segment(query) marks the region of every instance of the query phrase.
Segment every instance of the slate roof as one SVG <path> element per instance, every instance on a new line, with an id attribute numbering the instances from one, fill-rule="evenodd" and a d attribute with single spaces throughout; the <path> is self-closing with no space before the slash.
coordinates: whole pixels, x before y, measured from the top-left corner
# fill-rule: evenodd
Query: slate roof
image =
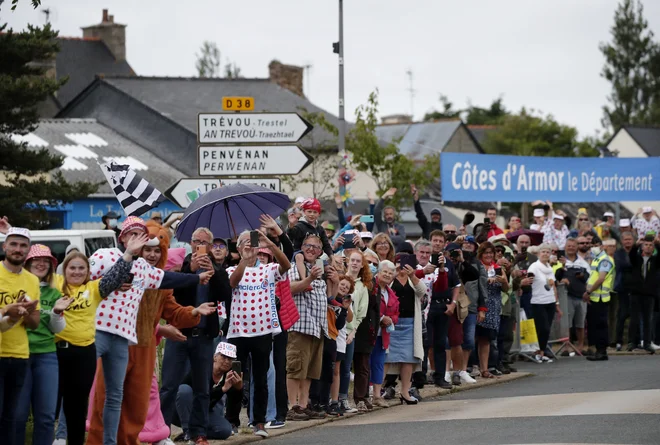
<path id="1" fill-rule="evenodd" d="M 299 96 L 267 79 L 182 78 L 170 77 L 139 77 L 105 76 L 102 80 L 153 109 L 197 135 L 197 115 L 201 112 L 221 112 L 221 97 L 226 96 L 245 96 L 254 97 L 256 111 L 289 112 L 299 112 L 302 107 L 310 112 L 323 112 L 327 120 L 335 126 L 339 125 L 339 118 L 316 106 L 305 98 Z M 316 128 L 300 142 L 305 147 L 310 147 L 312 143 L 330 142 L 335 139 L 321 128 Z"/>
<path id="2" fill-rule="evenodd" d="M 56 57 L 56 70 L 58 80 L 68 75 L 70 80 L 57 92 L 57 98 L 62 106 L 66 105 L 94 81 L 96 75 L 135 75 L 134 71 L 126 61 L 117 61 L 106 45 L 99 39 L 83 38 L 59 38 L 60 50 Z"/>
<path id="3" fill-rule="evenodd" d="M 646 152 L 648 156 L 660 156 L 660 127 L 649 127 L 627 126 L 623 127 L 642 149 Z"/>
<path id="4" fill-rule="evenodd" d="M 467 125 L 467 127 L 474 137 L 479 143 L 482 147 L 485 140 L 486 140 L 486 136 L 490 133 L 497 130 L 497 126 L 493 125 Z"/>
<path id="5" fill-rule="evenodd" d="M 376 128 L 376 134 L 379 139 L 387 143 L 397 139 L 402 138 L 398 145 L 402 154 L 416 158 L 420 158 L 427 154 L 441 152 L 451 139 L 454 134 L 463 123 L 459 120 L 447 120 L 449 121 L 428 122 L 405 124 L 381 125 Z"/>
<path id="6" fill-rule="evenodd" d="M 42 119 L 35 131 L 23 137 L 27 141 L 30 148 L 39 149 L 46 143 L 49 151 L 54 154 L 70 154 L 60 170 L 68 181 L 78 181 L 103 182 L 97 193 L 102 194 L 111 194 L 112 192 L 97 162 L 108 162 L 104 157 L 117 158 L 118 163 L 132 165 L 141 176 L 161 191 L 164 191 L 185 175 L 155 156 L 144 148 L 134 143 L 93 119 Z"/>

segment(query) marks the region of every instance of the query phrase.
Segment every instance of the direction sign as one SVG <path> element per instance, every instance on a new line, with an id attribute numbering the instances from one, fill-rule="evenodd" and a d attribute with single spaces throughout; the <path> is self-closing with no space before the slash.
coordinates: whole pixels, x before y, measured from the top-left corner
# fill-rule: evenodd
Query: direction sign
<path id="1" fill-rule="evenodd" d="M 243 143 L 295 143 L 308 133 L 314 127 L 296 113 L 289 113 L 199 113 L 198 118 L 198 143 L 203 144 L 213 144 L 224 143 L 228 144 Z"/>
<path id="2" fill-rule="evenodd" d="M 261 175 L 296 175 L 312 162 L 313 158 L 297 145 L 267 146 L 249 146 L 198 146 L 198 167 L 200 176 L 212 176 Z"/>
<path id="3" fill-rule="evenodd" d="M 223 110 L 228 111 L 250 111 L 254 110 L 254 98 L 250 97 L 222 97 L 222 106 Z"/>
<path id="4" fill-rule="evenodd" d="M 217 179 L 210 178 L 206 179 L 200 178 L 185 178 L 178 181 L 167 190 L 164 195 L 181 208 L 186 208 L 192 203 L 186 196 L 188 192 L 199 189 L 203 193 L 210 191 L 224 185 L 229 185 L 241 183 L 248 184 L 255 184 L 276 191 L 281 191 L 281 184 L 279 178 L 265 178 Z"/>

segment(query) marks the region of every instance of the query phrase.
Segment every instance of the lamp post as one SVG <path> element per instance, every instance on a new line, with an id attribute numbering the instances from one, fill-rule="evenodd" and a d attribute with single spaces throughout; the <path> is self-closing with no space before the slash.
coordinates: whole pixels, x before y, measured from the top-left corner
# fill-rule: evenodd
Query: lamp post
<path id="1" fill-rule="evenodd" d="M 344 113 L 345 109 L 344 98 L 344 52 L 343 29 L 343 0 L 338 0 L 339 12 L 339 41 L 334 43 L 333 44 L 333 52 L 338 54 L 339 76 L 339 111 L 338 115 L 339 121 L 339 126 L 338 130 L 339 134 L 339 152 L 342 153 L 345 151 L 345 120 Z"/>
<path id="2" fill-rule="evenodd" d="M 600 153 L 601 157 L 607 158 L 610 157 L 617 157 L 617 154 L 612 152 L 606 147 L 599 147 L 597 148 Z M 620 219 L 620 202 L 616 202 L 614 203 L 615 211 L 615 220 L 616 224 L 618 224 Z"/>

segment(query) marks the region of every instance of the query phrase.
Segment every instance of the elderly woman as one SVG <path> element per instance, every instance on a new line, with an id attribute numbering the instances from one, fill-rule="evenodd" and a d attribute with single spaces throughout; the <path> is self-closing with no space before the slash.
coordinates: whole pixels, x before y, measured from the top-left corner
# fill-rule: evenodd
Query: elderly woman
<path id="1" fill-rule="evenodd" d="M 398 321 L 399 313 L 399 301 L 391 286 L 396 275 L 396 267 L 391 261 L 385 260 L 379 264 L 378 274 L 375 279 L 372 294 L 378 296 L 380 303 L 380 321 L 377 333 L 376 341 L 370 357 L 370 380 L 373 386 L 373 404 L 379 406 L 387 408 L 390 405 L 385 401 L 381 395 L 381 389 L 384 378 L 384 371 L 385 359 L 390 343 L 390 334 L 395 330 L 395 326 Z"/>
<path id="2" fill-rule="evenodd" d="M 378 233 L 373 239 L 371 243 L 370 248 L 377 253 L 380 261 L 387 260 L 393 263 L 395 256 L 395 249 L 394 245 L 392 241 L 388 235 L 384 233 Z"/>
<path id="3" fill-rule="evenodd" d="M 475 334 L 478 346 L 478 353 L 481 376 L 485 378 L 496 378 L 488 370 L 488 362 L 491 341 L 496 340 L 499 329 L 502 304 L 501 291 L 508 292 L 509 285 L 508 280 L 503 269 L 497 264 L 495 258 L 496 250 L 493 244 L 489 242 L 484 242 L 479 247 L 477 256 L 486 270 L 488 278 L 487 287 L 487 294 L 485 304 L 486 308 L 478 308 L 479 313 L 485 309 L 485 318 L 477 323 Z"/>
<path id="4" fill-rule="evenodd" d="M 552 362 L 552 360 L 544 355 L 555 313 L 556 312 L 561 315 L 558 299 L 554 272 L 550 264 L 551 246 L 547 244 L 542 244 L 539 248 L 539 259 L 528 268 L 527 278 L 533 278 L 531 304 L 533 317 L 539 343 L 539 350 L 534 358 L 540 362 Z"/>
<path id="5" fill-rule="evenodd" d="M 394 330 L 390 335 L 390 347 L 385 361 L 388 365 L 388 374 L 399 374 L 402 382 L 400 396 L 401 403 L 412 404 L 417 404 L 418 399 L 409 395 L 412 374 L 414 369 L 421 370 L 421 361 L 424 356 L 422 329 L 422 302 L 425 297 L 427 288 L 425 283 L 415 276 L 415 269 L 408 265 L 402 268 L 397 263 L 397 275 L 390 286 L 399 300 L 399 316 Z M 398 261 L 400 255 L 396 255 Z"/>

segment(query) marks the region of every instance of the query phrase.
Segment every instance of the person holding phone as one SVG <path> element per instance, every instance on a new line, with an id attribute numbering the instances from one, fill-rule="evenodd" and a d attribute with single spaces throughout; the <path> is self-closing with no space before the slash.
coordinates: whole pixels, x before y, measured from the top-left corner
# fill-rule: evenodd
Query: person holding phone
<path id="1" fill-rule="evenodd" d="M 230 298 L 226 303 L 229 310 L 229 328 L 227 334 L 228 342 L 237 347 L 237 358 L 244 364 L 250 354 L 252 358 L 252 371 L 254 382 L 254 402 L 253 407 L 254 435 L 267 438 L 268 434 L 265 428 L 268 392 L 267 377 L 270 364 L 270 354 L 273 343 L 273 336 L 282 333 L 281 321 L 277 312 L 276 285 L 286 279 L 286 273 L 292 268 L 287 256 L 267 237 L 259 231 L 259 242 L 256 246 L 252 244 L 250 232 L 246 231 L 239 235 L 236 245 L 242 258 L 237 267 L 229 267 L 228 271 L 232 292 Z M 228 395 L 226 417 L 232 425 L 233 430 L 237 432 L 240 425 L 240 413 L 242 406 L 242 394 L 231 391 Z M 274 263 L 260 264 L 257 257 L 260 247 L 269 249 L 275 259 Z M 321 241 L 317 239 L 317 246 L 320 252 Z"/>
<path id="2" fill-rule="evenodd" d="M 241 362 L 237 361 L 237 347 L 227 342 L 221 342 L 217 345 L 213 359 L 213 366 L 209 386 L 209 413 L 208 424 L 206 428 L 208 440 L 226 440 L 231 436 L 233 431 L 231 423 L 225 417 L 225 405 L 223 401 L 224 394 L 235 393 L 241 393 L 243 388 L 243 374 L 241 370 Z M 192 374 L 188 373 L 179 387 L 176 399 L 176 414 L 173 423 L 186 431 L 189 427 L 190 419 L 193 408 L 193 386 Z"/>

